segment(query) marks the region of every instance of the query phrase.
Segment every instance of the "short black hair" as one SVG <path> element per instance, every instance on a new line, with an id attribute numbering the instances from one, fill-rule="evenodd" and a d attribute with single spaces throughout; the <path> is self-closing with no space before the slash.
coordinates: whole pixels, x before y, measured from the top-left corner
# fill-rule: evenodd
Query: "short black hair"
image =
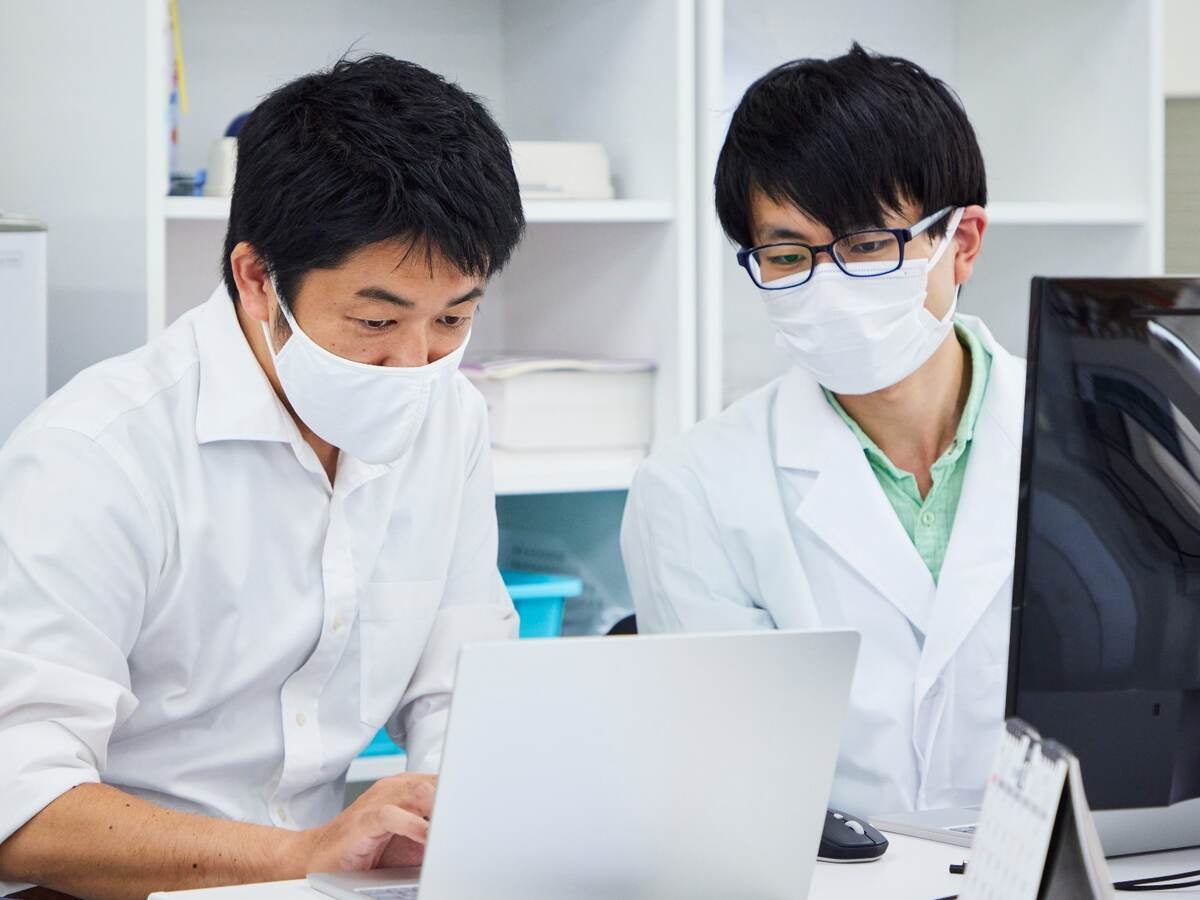
<path id="1" fill-rule="evenodd" d="M 778 203 L 790 203 L 837 234 L 879 224 L 882 212 L 897 212 L 905 200 L 920 206 L 922 217 L 947 206 L 986 205 L 985 167 L 973 128 L 958 97 L 946 84 L 909 60 L 870 53 L 855 42 L 847 54 L 831 59 L 797 59 L 771 70 L 748 89 L 736 109 L 718 160 L 714 184 L 717 213 L 727 236 L 745 248 L 753 245 L 752 196 L 757 190 Z M 933 237 L 945 233 L 946 218 L 929 230 Z"/>
<path id="2" fill-rule="evenodd" d="M 251 243 L 277 281 L 282 295 L 290 297 L 307 270 L 338 267 L 351 253 L 382 240 L 401 239 L 430 255 L 436 250 L 466 275 L 489 277 L 505 266 L 525 226 L 508 140 L 481 102 L 456 85 L 415 64 L 377 53 L 354 60 L 344 58 L 328 69 L 306 75 L 275 90 L 250 113 L 238 135 L 237 167 L 224 250 L 223 275 L 231 299 L 239 298 L 229 256 L 240 241 Z"/>

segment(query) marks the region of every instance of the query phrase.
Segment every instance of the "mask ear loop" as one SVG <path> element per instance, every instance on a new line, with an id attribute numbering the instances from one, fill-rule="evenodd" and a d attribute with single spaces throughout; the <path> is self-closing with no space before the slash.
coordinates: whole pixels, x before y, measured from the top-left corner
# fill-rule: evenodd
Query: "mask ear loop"
<path id="1" fill-rule="evenodd" d="M 927 262 L 927 272 L 936 266 L 944 255 L 960 224 L 965 210 L 960 207 L 952 214 L 946 230 L 933 254 Z"/>
<path id="2" fill-rule="evenodd" d="M 293 318 L 287 309 L 284 299 L 278 285 L 277 278 L 274 272 L 269 272 L 269 280 L 276 297 L 278 313 L 288 325 L 290 330 L 294 333 L 299 330 Z M 280 352 L 274 349 L 272 341 L 268 335 L 268 346 L 274 357 Z M 273 330 L 269 322 L 263 323 L 264 334 L 268 334 Z"/>
<path id="3" fill-rule="evenodd" d="M 963 216 L 964 208 L 958 208 L 952 215 L 945 234 L 942 237 L 938 247 L 928 261 L 926 269 L 927 291 L 928 289 L 928 273 L 938 264 L 956 233 Z M 945 317 L 938 323 L 944 325 L 948 319 L 952 322 L 958 311 L 958 304 L 961 285 L 957 283 L 954 286 L 954 296 Z"/>

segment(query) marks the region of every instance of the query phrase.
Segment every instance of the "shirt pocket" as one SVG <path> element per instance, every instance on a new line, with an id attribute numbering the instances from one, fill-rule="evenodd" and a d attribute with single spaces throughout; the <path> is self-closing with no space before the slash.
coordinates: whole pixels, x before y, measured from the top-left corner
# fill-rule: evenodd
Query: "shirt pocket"
<path id="1" fill-rule="evenodd" d="M 444 590 L 444 580 L 428 580 L 369 583 L 363 590 L 359 611 L 360 658 L 360 716 L 363 723 L 374 729 L 380 728 L 397 708 L 413 676 L 429 636 Z"/>

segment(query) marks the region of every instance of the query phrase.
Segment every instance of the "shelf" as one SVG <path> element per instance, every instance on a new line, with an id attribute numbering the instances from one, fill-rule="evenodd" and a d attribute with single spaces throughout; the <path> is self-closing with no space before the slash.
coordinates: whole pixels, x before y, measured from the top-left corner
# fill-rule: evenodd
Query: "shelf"
<path id="1" fill-rule="evenodd" d="M 1001 202 L 990 203 L 987 208 L 990 224 L 1001 225 L 1083 225 L 1116 226 L 1142 225 L 1147 222 L 1148 213 L 1145 207 L 1134 204 L 1024 202 Z"/>
<path id="2" fill-rule="evenodd" d="M 674 218 L 671 204 L 666 202 L 618 199 L 605 201 L 532 201 L 525 204 L 526 219 L 530 224 L 550 223 L 668 223 Z"/>
<path id="3" fill-rule="evenodd" d="M 406 771 L 407 756 L 402 753 L 355 758 L 350 765 L 347 776 L 347 781 L 353 783 L 372 782 L 385 777 L 400 774 Z"/>
<path id="4" fill-rule="evenodd" d="M 666 202 L 635 200 L 611 200 L 607 201 L 532 201 L 525 204 L 526 217 L 529 224 L 552 223 L 664 223 L 672 221 L 674 216 L 671 204 Z M 165 200 L 164 208 L 166 220 L 223 221 L 228 219 L 230 201 L 228 197 L 169 196 Z"/>
<path id="5" fill-rule="evenodd" d="M 521 452 L 496 449 L 493 453 L 496 495 L 517 495 L 584 492 L 628 489 L 637 468 L 646 455 L 642 450 Z"/>
<path id="6" fill-rule="evenodd" d="M 990 203 L 987 209 L 991 224 L 1046 225 L 1137 225 L 1146 222 L 1147 208 L 1133 204 L 1022 202 L 1000 202 Z M 673 209 L 667 202 L 633 200 L 605 201 L 531 201 L 524 206 L 529 224 L 554 223 L 664 223 L 673 220 Z M 229 215 L 229 197 L 212 197 L 171 196 L 165 200 L 165 215 L 168 220 L 200 220 L 225 221 Z"/>

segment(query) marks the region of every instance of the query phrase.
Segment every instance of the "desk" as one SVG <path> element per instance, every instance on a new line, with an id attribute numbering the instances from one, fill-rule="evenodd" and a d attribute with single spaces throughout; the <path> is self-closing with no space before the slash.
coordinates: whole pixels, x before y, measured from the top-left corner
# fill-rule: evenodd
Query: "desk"
<path id="1" fill-rule="evenodd" d="M 873 863 L 844 865 L 817 863 L 808 900 L 933 900 L 955 894 L 962 887 L 963 877 L 949 874 L 948 866 L 970 857 L 964 848 L 898 835 L 888 835 L 891 846 L 883 858 Z M 303 880 L 253 885 L 153 894 L 149 900 L 322 900 L 322 895 L 310 889 Z M 1199 848 L 1187 850 L 1110 860 L 1111 875 L 1117 881 L 1140 877 L 1200 869 L 1200 852 Z M 1179 897 L 1200 897 L 1200 888 L 1170 892 Z"/>

